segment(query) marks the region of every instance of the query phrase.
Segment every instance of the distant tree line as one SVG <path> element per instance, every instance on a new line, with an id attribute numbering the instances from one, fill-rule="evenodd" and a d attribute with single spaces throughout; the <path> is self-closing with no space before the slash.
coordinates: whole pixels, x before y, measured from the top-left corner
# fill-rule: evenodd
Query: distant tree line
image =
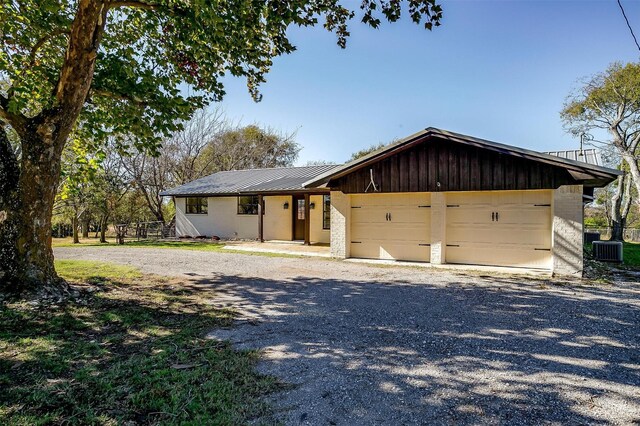
<path id="1" fill-rule="evenodd" d="M 291 166 L 298 157 L 300 146 L 295 140 L 295 133 L 287 134 L 254 124 L 243 126 L 230 121 L 220 109 L 208 110 L 203 109 L 197 112 L 191 120 L 184 123 L 184 129 L 173 134 L 164 140 L 158 150 L 153 152 L 138 149 L 133 141 L 122 142 L 114 139 L 104 143 L 105 148 L 96 153 L 86 146 L 92 142 L 73 137 L 63 153 L 62 179 L 54 207 L 53 228 L 67 229 L 71 226 L 74 242 L 79 242 L 80 235 L 87 238 L 91 232 L 100 237 L 100 241 L 106 242 L 107 230 L 117 224 L 151 221 L 170 222 L 175 213 L 173 204 L 159 195 L 162 190 L 181 185 L 219 171 L 269 167 Z"/>

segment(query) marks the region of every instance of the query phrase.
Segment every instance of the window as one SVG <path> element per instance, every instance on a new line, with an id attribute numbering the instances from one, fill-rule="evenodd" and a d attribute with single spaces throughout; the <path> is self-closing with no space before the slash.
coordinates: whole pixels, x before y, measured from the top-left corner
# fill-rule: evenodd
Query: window
<path id="1" fill-rule="evenodd" d="M 251 196 L 238 196 L 238 215 L 258 215 L 258 195 L 253 195 Z"/>
<path id="2" fill-rule="evenodd" d="M 323 229 L 330 229 L 330 205 L 331 207 L 330 199 L 330 195 L 324 195 L 323 198 Z"/>
<path id="3" fill-rule="evenodd" d="M 208 210 L 208 197 L 187 197 L 186 200 L 186 214 L 207 214 Z"/>

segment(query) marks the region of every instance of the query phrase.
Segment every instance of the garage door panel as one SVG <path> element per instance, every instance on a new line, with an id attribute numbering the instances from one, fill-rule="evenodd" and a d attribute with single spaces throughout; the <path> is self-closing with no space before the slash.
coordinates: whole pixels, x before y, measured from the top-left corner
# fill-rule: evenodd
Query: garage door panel
<path id="1" fill-rule="evenodd" d="M 447 223 L 446 236 L 447 242 L 446 261 L 452 263 L 464 263 L 469 264 L 545 268 L 551 268 L 551 209 L 549 205 L 551 200 L 551 191 L 501 191 L 489 192 L 447 194 L 447 204 L 457 206 L 447 208 Z"/>
<path id="2" fill-rule="evenodd" d="M 351 212 L 351 217 L 352 223 L 378 223 L 387 222 L 386 215 L 387 211 L 381 208 L 367 207 L 362 207 L 360 208 L 353 208 Z"/>
<path id="3" fill-rule="evenodd" d="M 369 226 L 352 226 L 351 239 L 353 241 L 384 241 L 393 240 L 424 243 L 429 243 L 430 237 L 429 228 L 422 226 L 406 226 L 384 227 L 373 231 Z"/>
<path id="4" fill-rule="evenodd" d="M 351 257 L 375 259 L 379 258 L 379 246 L 373 242 L 351 242 Z"/>
<path id="5" fill-rule="evenodd" d="M 417 224 L 399 224 L 395 226 L 390 226 L 380 227 L 373 230 L 370 224 L 358 224 L 351 227 L 351 241 L 383 241 L 387 240 L 412 241 L 423 243 L 428 243 L 430 238 L 429 227 Z"/>
<path id="6" fill-rule="evenodd" d="M 526 206 L 519 208 L 513 208 L 509 209 L 503 208 L 499 209 L 498 223 L 503 225 L 510 224 L 520 224 L 525 225 L 534 224 L 547 227 L 551 224 L 551 209 L 548 207 L 533 207 Z"/>
<path id="7" fill-rule="evenodd" d="M 413 245 L 408 245 L 403 242 L 395 243 L 386 241 L 388 242 L 382 242 L 380 246 L 380 259 L 415 261 L 430 261 L 430 246 L 422 246 L 417 244 Z"/>
<path id="8" fill-rule="evenodd" d="M 429 227 L 423 224 L 395 224 L 397 225 L 381 230 L 381 239 L 386 240 L 415 241 L 420 242 L 429 243 L 430 239 L 430 231 Z"/>
<path id="9" fill-rule="evenodd" d="M 392 208 L 387 209 L 387 211 L 390 215 L 390 220 L 392 224 L 401 223 L 426 223 L 428 219 L 430 222 L 430 210 L 427 208 L 420 208 L 416 206 L 395 206 Z"/>
<path id="10" fill-rule="evenodd" d="M 541 233 L 539 229 L 515 229 L 509 233 L 508 231 L 496 233 L 494 237 L 494 242 L 497 244 L 510 244 L 514 246 L 519 246 L 544 249 L 550 248 L 551 242 L 551 236 L 546 233 Z M 516 233 L 519 235 L 519 241 L 514 241 L 513 234 Z"/>
<path id="11" fill-rule="evenodd" d="M 486 223 L 488 218 L 490 221 L 492 209 L 490 207 L 482 206 L 478 207 L 474 206 L 468 206 L 464 206 L 447 208 L 447 222 L 453 225 L 460 226 L 481 225 Z"/>
<path id="12" fill-rule="evenodd" d="M 429 261 L 430 248 L 424 245 L 429 243 L 430 237 L 430 210 L 429 206 L 430 198 L 429 194 L 411 193 L 401 194 L 357 194 L 351 196 L 351 256 L 366 258 Z"/>
<path id="13" fill-rule="evenodd" d="M 448 244 L 458 244 L 477 241 L 491 241 L 493 237 L 494 232 L 491 228 L 486 226 L 472 227 L 465 227 L 459 226 L 450 228 L 447 231 L 446 239 Z"/>
<path id="14" fill-rule="evenodd" d="M 545 250 L 526 250 L 521 248 L 505 246 L 494 246 L 490 251 L 483 247 L 454 247 L 448 246 L 446 255 L 448 263 L 452 263 L 484 265 L 534 268 L 547 269 L 551 268 L 551 263 L 550 252 Z"/>

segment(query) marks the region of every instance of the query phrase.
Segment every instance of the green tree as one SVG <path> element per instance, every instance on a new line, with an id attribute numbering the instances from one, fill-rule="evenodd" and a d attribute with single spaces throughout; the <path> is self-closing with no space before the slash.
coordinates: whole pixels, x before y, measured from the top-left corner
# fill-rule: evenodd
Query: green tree
<path id="1" fill-rule="evenodd" d="M 264 82 L 274 57 L 293 52 L 295 48 L 286 36 L 289 26 L 315 26 L 322 20 L 325 28 L 336 33 L 339 45 L 343 48 L 349 35 L 348 23 L 355 15 L 354 11 L 340 4 L 339 0 L 278 1 L 200 0 L 0 0 L 0 98 L 0 118 L 3 130 L 8 127 L 18 135 L 22 155 L 16 157 L 6 131 L 0 132 L 0 282 L 3 292 L 29 290 L 58 294 L 67 287 L 55 273 L 51 243 L 51 215 L 61 171 L 61 156 L 70 133 L 75 129 L 97 143 L 92 149 L 100 151 L 99 141 L 125 134 L 136 136 L 121 139 L 144 151 L 155 152 L 162 138 L 179 128 L 180 121 L 188 119 L 194 111 L 225 95 L 221 79 L 227 73 L 246 78 L 249 91 L 255 100 L 260 100 L 259 85 Z M 376 28 L 384 18 L 392 23 L 400 18 L 404 2 L 367 0 L 361 3 L 362 22 Z M 411 19 L 429 29 L 441 22 L 442 10 L 435 0 L 406 0 Z M 181 91 L 187 85 L 191 90 Z"/>
<path id="2" fill-rule="evenodd" d="M 123 163 L 133 184 L 143 197 L 156 221 L 166 223 L 169 218 L 165 214 L 168 205 L 159 193 L 168 188 L 186 183 L 204 176 L 220 171 L 259 168 L 291 166 L 297 157 L 300 147 L 295 141 L 295 134 L 289 135 L 251 125 L 244 127 L 222 129 L 227 125 L 209 116 L 198 113 L 191 122 L 187 123 L 185 129 L 165 140 L 161 147 L 159 156 L 152 156 L 144 153 L 132 154 L 123 157 Z"/>
<path id="3" fill-rule="evenodd" d="M 605 143 L 619 159 L 619 168 L 626 173 L 619 177 L 616 184 L 616 190 L 613 195 L 611 212 L 612 232 L 612 239 L 623 240 L 623 230 L 633 195 L 631 189 L 634 185 L 636 193 L 640 193 L 640 63 L 629 63 L 625 65 L 613 63 L 606 71 L 595 75 L 586 80 L 581 88 L 567 98 L 561 116 L 568 131 L 576 135 L 601 131 L 606 132 L 610 138 Z"/>
<path id="4" fill-rule="evenodd" d="M 381 143 L 371 145 L 371 146 L 362 149 L 353 153 L 352 154 L 348 161 L 353 161 L 378 150 L 386 146 L 386 144 L 385 144 L 381 142 Z"/>
<path id="5" fill-rule="evenodd" d="M 214 137 L 204 149 L 200 158 L 209 164 L 209 173 L 222 171 L 261 168 L 284 167 L 293 165 L 298 156 L 301 146 L 295 142 L 295 133 L 285 134 L 269 128 L 262 128 L 256 125 L 249 125 L 239 128 L 226 130 Z"/>

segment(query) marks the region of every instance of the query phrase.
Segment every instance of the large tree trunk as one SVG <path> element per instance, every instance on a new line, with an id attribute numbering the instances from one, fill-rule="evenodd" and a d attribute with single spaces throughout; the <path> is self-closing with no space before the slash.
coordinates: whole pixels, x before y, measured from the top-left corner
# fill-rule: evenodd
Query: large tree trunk
<path id="1" fill-rule="evenodd" d="M 106 232 L 108 225 L 108 216 L 102 216 L 100 220 L 100 242 L 103 243 L 107 243 L 106 236 Z"/>
<path id="2" fill-rule="evenodd" d="M 634 155 L 628 154 L 630 153 L 626 153 L 622 156 L 629 167 L 630 175 L 631 173 L 631 178 L 638 194 L 640 197 L 640 168 L 638 162 L 638 158 Z"/>
<path id="3" fill-rule="evenodd" d="M 80 243 L 79 239 L 78 224 L 78 216 L 77 211 L 74 210 L 74 213 L 72 219 L 73 238 L 73 242 L 74 244 L 78 244 Z"/>
<path id="4" fill-rule="evenodd" d="M 5 293 L 16 293 L 31 292 L 36 294 L 61 296 L 69 290 L 67 284 L 58 277 L 55 271 L 51 243 L 51 220 L 54 201 L 60 177 L 62 151 L 82 109 L 91 85 L 98 48 L 106 20 L 107 10 L 101 0 L 78 0 L 76 15 L 70 29 L 68 47 L 53 95 L 55 99 L 49 107 L 33 117 L 13 114 L 11 123 L 19 136 L 22 149 L 20 167 L 8 141 L 5 129 L 0 129 L 0 223 L 0 292 Z"/>
<path id="5" fill-rule="evenodd" d="M 610 240 L 615 241 L 624 241 L 624 229 L 626 225 L 626 220 L 630 209 L 631 199 L 630 189 L 631 179 L 626 172 L 624 174 L 618 177 L 616 191 L 613 196 L 611 202 L 611 210 L 610 214 L 611 232 Z"/>
<path id="6" fill-rule="evenodd" d="M 24 141 L 20 169 L 14 155 L 5 156 L 8 142 L 3 143 L 4 147 L 1 157 L 6 178 L 2 208 L 5 219 L 0 227 L 0 238 L 3 248 L 0 254 L 2 289 L 3 293 L 19 293 L 26 290 L 44 294 L 53 294 L 58 295 L 68 287 L 56 274 L 53 261 L 53 252 L 51 246 L 51 216 L 60 174 L 60 161 L 51 161 L 52 158 L 60 158 L 61 153 L 49 144 L 42 143 L 39 136 L 34 132 L 29 136 L 35 140 Z M 6 138 L 6 133 L 2 131 L 2 137 Z"/>
<path id="7" fill-rule="evenodd" d="M 88 239 L 89 237 L 89 230 L 91 221 L 90 217 L 84 217 L 82 223 L 82 238 Z"/>
<path id="8" fill-rule="evenodd" d="M 612 222 L 610 241 L 624 241 L 624 229 L 626 226 L 626 219 L 627 218 L 613 221 Z"/>
<path id="9" fill-rule="evenodd" d="M 4 128 L 0 128 L 0 292 L 7 293 L 14 284 L 13 279 L 20 268 L 16 244 L 20 226 L 19 213 L 19 196 L 18 185 L 20 173 L 17 160 Z"/>

